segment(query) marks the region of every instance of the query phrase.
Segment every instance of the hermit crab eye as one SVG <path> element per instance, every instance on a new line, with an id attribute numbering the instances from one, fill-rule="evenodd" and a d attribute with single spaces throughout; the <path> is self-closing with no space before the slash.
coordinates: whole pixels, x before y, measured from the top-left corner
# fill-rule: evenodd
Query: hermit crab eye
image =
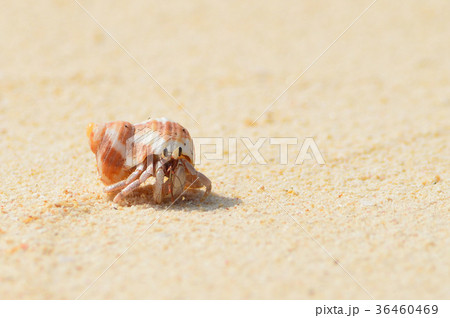
<path id="1" fill-rule="evenodd" d="M 163 151 L 162 156 L 163 154 L 163 158 L 167 158 L 169 154 L 168 155 L 168 151 L 166 147 Z"/>
<path id="2" fill-rule="evenodd" d="M 181 156 L 182 152 L 182 147 L 179 147 L 178 151 L 179 149 L 179 153 L 178 156 Z"/>

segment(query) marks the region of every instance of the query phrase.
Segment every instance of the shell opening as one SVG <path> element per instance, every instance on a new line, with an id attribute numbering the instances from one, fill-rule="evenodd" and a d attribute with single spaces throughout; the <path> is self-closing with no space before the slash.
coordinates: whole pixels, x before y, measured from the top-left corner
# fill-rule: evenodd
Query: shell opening
<path id="1" fill-rule="evenodd" d="M 90 137 L 95 126 L 95 124 L 93 123 L 89 123 L 86 129 L 86 133 L 88 138 L 90 138 Z"/>

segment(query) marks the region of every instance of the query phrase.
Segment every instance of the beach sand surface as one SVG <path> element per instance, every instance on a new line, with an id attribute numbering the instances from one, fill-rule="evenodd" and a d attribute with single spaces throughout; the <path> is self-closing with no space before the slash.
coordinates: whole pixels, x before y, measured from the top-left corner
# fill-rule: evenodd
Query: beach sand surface
<path id="1" fill-rule="evenodd" d="M 450 298 L 450 205 L 450 1 L 442 0 L 378 1 L 316 61 L 316 60 L 373 1 L 142 1 L 120 2 L 79 0 L 89 15 L 74 1 L 48 0 L 40 1 L 7 1 L 0 12 L 0 299 L 131 299 L 321 299 Z M 189 191 L 180 201 L 153 204 L 151 182 L 118 205 L 103 193 L 85 131 L 87 123 L 122 120 L 138 123 L 150 117 L 167 117 L 187 127 L 193 137 L 224 139 L 224 160 L 203 159 L 196 167 L 213 181 L 213 193 L 202 203 L 202 190 Z M 241 138 L 249 138 L 254 143 L 259 137 L 296 137 L 299 143 L 289 146 L 289 164 L 280 164 L 280 147 L 266 140 L 260 151 L 267 164 L 228 164 L 235 154 L 239 163 L 248 152 Z M 312 136 L 325 161 L 325 166 L 311 160 L 294 164 L 303 140 Z M 307 69 L 303 75 L 252 125 L 253 121 Z M 228 149 L 229 137 L 236 137 L 237 149 Z"/>

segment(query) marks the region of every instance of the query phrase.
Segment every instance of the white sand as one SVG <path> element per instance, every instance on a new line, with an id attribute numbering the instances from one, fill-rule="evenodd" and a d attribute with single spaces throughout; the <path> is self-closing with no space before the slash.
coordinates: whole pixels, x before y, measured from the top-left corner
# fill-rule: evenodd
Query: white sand
<path id="1" fill-rule="evenodd" d="M 253 127 L 249 124 L 369 5 L 370 1 L 254 1 L 176 2 L 134 1 L 129 4 L 105 1 L 81 1 L 115 38 L 197 119 L 199 126 L 112 40 L 73 1 L 8 2 L 0 9 L 0 171 L 0 298 L 77 298 L 155 219 L 156 223 L 84 294 L 82 298 L 369 298 L 363 287 L 375 298 L 450 298 L 449 208 L 450 150 L 450 1 L 378 1 Z M 200 192 L 192 192 L 157 219 L 170 203 L 156 207 L 149 198 L 151 190 L 148 186 L 130 197 L 126 206 L 115 206 L 102 192 L 84 130 L 87 123 L 116 120 L 141 121 L 149 117 L 168 117 L 185 125 L 194 137 L 299 137 L 313 136 L 324 156 L 327 165 L 278 166 L 276 147 L 265 145 L 263 152 L 270 164 L 230 165 L 223 161 L 204 161 L 197 168 L 213 180 L 213 194 L 204 202 L 199 202 Z M 325 247 L 360 284 L 360 286 L 317 245 Z M 243 156 L 245 148 L 240 144 L 238 155 Z M 291 214 L 302 227 L 298 226 L 285 212 Z"/>

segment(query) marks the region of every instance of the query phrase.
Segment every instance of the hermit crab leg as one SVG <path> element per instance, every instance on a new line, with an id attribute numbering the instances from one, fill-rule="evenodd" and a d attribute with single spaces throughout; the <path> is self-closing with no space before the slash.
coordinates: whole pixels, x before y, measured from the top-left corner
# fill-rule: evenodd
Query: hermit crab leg
<path id="1" fill-rule="evenodd" d="M 194 189 L 201 188 L 204 186 L 199 180 L 199 176 L 189 175 L 188 174 L 186 182 L 189 187 L 190 188 Z"/>
<path id="2" fill-rule="evenodd" d="M 195 180 L 191 182 L 191 186 L 194 188 L 199 188 L 197 187 L 205 186 L 206 188 L 205 192 L 203 196 L 203 200 L 211 191 L 212 185 L 211 186 L 211 181 L 203 174 L 195 169 L 194 167 L 191 163 L 184 159 L 182 159 L 182 161 L 184 165 L 190 174 L 196 178 Z"/>
<path id="3" fill-rule="evenodd" d="M 119 202 L 123 197 L 127 195 L 131 192 L 133 191 L 146 181 L 153 173 L 153 164 L 151 163 L 144 172 L 140 175 L 139 179 L 135 180 L 132 182 L 124 189 L 119 193 L 118 193 L 114 199 L 114 202 Z M 127 180 L 130 179 L 131 175 L 130 176 Z M 135 179 L 137 178 L 136 176 Z"/>
<path id="4" fill-rule="evenodd" d="M 162 187 L 162 198 L 166 198 L 167 196 L 171 195 L 172 201 L 176 200 L 175 199 L 173 196 L 172 191 L 173 193 L 173 186 L 172 181 L 173 180 L 169 179 L 165 181 Z"/>
<path id="5" fill-rule="evenodd" d="M 189 176 L 188 180 L 187 180 L 189 187 L 193 189 L 198 188 L 206 187 L 206 189 L 202 199 L 206 198 L 206 196 L 208 196 L 211 191 L 211 182 L 206 176 L 199 172 L 197 172 L 197 175 L 193 175 Z"/>
<path id="6" fill-rule="evenodd" d="M 156 171 L 155 176 L 156 180 L 153 189 L 154 202 L 158 204 L 162 202 L 162 194 L 164 179 L 165 174 L 163 165 L 165 164 L 161 161 L 158 161 L 155 169 Z"/>
<path id="7" fill-rule="evenodd" d="M 176 168 L 175 167 L 175 171 L 172 182 L 172 199 L 177 198 L 182 194 L 186 181 L 186 173 L 185 168 L 182 164 L 178 164 Z"/>
<path id="8" fill-rule="evenodd" d="M 136 168 L 134 172 L 125 180 L 123 180 L 111 185 L 104 188 L 104 192 L 108 193 L 113 192 L 120 190 L 124 188 L 131 183 L 141 174 L 144 169 L 144 165 L 145 164 L 141 163 Z"/>
<path id="9" fill-rule="evenodd" d="M 144 183 L 149 177 L 153 175 L 154 171 L 153 170 L 154 166 L 152 162 L 150 162 L 145 171 L 140 175 L 139 179 L 141 183 Z"/>
<path id="10" fill-rule="evenodd" d="M 117 203 L 123 199 L 123 197 L 124 197 L 134 190 L 140 186 L 140 179 L 136 180 L 131 183 L 124 189 L 115 196 L 113 201 L 116 203 Z"/>
<path id="11" fill-rule="evenodd" d="M 127 186 L 126 181 L 127 180 L 123 180 L 111 185 L 104 188 L 104 192 L 108 193 L 113 192 L 115 192 L 122 189 Z"/>
<path id="12" fill-rule="evenodd" d="M 138 165 L 133 173 L 126 179 L 126 183 L 129 184 L 139 177 L 142 173 L 144 170 L 144 164 L 142 163 Z"/>

